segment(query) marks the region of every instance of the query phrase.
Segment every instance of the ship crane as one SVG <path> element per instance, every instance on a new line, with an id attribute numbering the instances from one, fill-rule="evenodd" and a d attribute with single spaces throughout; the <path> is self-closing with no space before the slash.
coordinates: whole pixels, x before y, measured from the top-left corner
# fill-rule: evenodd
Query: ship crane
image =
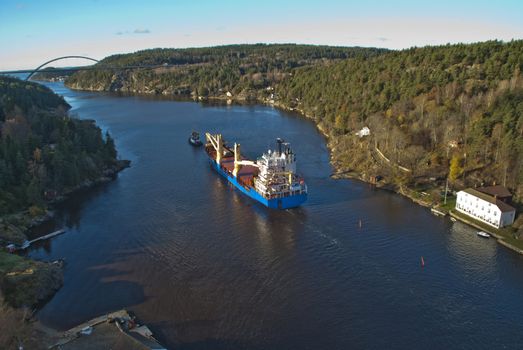
<path id="1" fill-rule="evenodd" d="M 223 156 L 224 148 L 223 144 L 222 135 L 220 134 L 213 135 L 207 132 L 205 133 L 207 142 L 211 144 L 215 150 L 216 152 L 216 161 L 219 165 L 221 162 L 221 160 Z"/>
<path id="2" fill-rule="evenodd" d="M 252 161 L 244 160 L 239 161 L 235 162 L 235 164 L 248 166 L 252 166 L 260 168 L 259 167 L 259 166 L 256 162 Z"/>
<path id="3" fill-rule="evenodd" d="M 242 165 L 247 166 L 259 167 L 259 165 L 253 161 L 243 160 L 241 158 L 240 148 L 240 144 L 235 143 L 234 146 L 234 162 L 233 177 L 237 177 Z"/>
<path id="4" fill-rule="evenodd" d="M 206 137 L 207 142 L 212 145 L 216 152 L 216 163 L 220 164 L 226 148 L 223 141 L 221 134 L 213 135 L 207 132 Z M 241 159 L 240 144 L 234 143 L 234 163 L 233 176 L 236 178 L 242 165 L 247 166 L 259 167 L 259 165 L 252 161 L 244 160 Z"/>

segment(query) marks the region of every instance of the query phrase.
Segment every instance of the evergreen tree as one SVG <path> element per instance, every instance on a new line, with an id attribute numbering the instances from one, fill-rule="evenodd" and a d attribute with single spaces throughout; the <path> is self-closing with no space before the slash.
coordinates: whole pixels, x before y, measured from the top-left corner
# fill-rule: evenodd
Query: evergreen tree
<path id="1" fill-rule="evenodd" d="M 113 139 L 107 133 L 105 143 L 101 131 L 93 122 L 71 118 L 67 113 L 68 106 L 63 99 L 42 85 L 6 77 L 0 77 L 0 110 L 7 119 L 0 127 L 0 215 L 31 207 L 33 212 L 39 212 L 44 205 L 43 192 L 50 189 L 62 192 L 73 188 L 86 180 L 93 180 L 99 177 L 106 168 L 114 166 L 116 159 L 116 152 Z"/>

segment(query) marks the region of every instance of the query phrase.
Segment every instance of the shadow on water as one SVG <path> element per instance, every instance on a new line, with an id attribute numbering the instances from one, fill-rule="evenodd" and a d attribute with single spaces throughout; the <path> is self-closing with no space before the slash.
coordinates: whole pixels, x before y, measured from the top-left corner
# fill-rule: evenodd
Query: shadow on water
<path id="1" fill-rule="evenodd" d="M 80 230 L 81 219 L 83 211 L 88 204 L 102 194 L 106 194 L 110 183 L 102 183 L 90 188 L 83 189 L 76 192 L 67 199 L 59 203 L 55 204 L 53 210 L 55 214 L 51 219 L 31 228 L 27 234 L 28 240 L 32 240 L 58 230 L 65 230 L 65 234 L 72 230 L 76 231 Z M 52 251 L 53 243 L 59 240 L 61 236 L 56 236 L 51 239 L 43 240 L 32 243 L 30 249 L 21 253 L 25 256 L 30 255 L 30 252 L 39 251 L 43 251 L 49 255 Z"/>
<path id="2" fill-rule="evenodd" d="M 44 314 L 39 314 L 39 319 L 43 322 L 58 329 L 65 330 L 75 325 L 86 321 L 94 317 L 118 310 L 124 308 L 131 308 L 135 305 L 142 304 L 148 300 L 144 293 L 144 289 L 141 284 L 128 279 L 132 271 L 116 270 L 110 267 L 97 266 L 88 270 L 83 272 L 81 276 L 72 276 L 67 266 L 75 263 L 71 261 L 66 261 L 65 280 L 64 286 L 58 291 L 56 296 L 48 302 L 44 307 L 49 311 Z M 88 288 L 82 291 L 81 295 L 70 294 L 71 284 L 75 283 L 79 278 L 98 281 L 96 288 Z M 53 317 L 45 317 L 54 314 L 67 315 L 67 322 L 65 323 Z M 63 302 L 58 302 L 61 298 Z"/>
<path id="3" fill-rule="evenodd" d="M 94 266 L 89 268 L 80 275 L 72 272 L 79 261 L 75 259 L 64 258 L 65 267 L 64 272 L 64 282 L 66 282 L 56 294 L 48 299 L 40 301 L 35 307 L 36 311 L 44 307 L 51 312 L 46 314 L 38 313 L 40 320 L 59 330 L 65 330 L 96 316 L 146 302 L 142 284 L 127 280 L 127 276 L 132 275 L 132 270 L 117 269 L 110 266 Z M 50 255 L 52 244 L 56 244 L 60 238 L 55 238 L 51 240 L 41 241 L 31 245 L 23 254 L 33 256 L 43 252 Z M 97 287 L 92 290 L 83 290 L 72 299 L 68 291 L 71 287 L 75 289 L 75 280 L 93 280 L 93 277 L 97 282 Z M 125 261 L 130 254 L 120 252 L 113 262 Z M 45 315 L 51 315 L 58 313 L 64 315 L 66 319 L 49 318 Z M 62 293 L 66 293 L 66 304 L 57 301 Z"/>
<path id="4" fill-rule="evenodd" d="M 82 215 L 85 208 L 93 201 L 103 194 L 107 194 L 108 188 L 114 184 L 111 183 L 98 184 L 94 188 L 83 190 L 74 194 L 72 197 L 57 205 L 57 216 L 55 220 L 58 225 L 62 225 L 69 229 L 80 229 Z M 115 181 L 119 181 L 116 178 Z"/>
<path id="5" fill-rule="evenodd" d="M 92 201 L 96 199 L 99 195 L 107 193 L 109 183 L 102 183 L 90 188 L 80 190 L 70 197 L 62 202 L 56 204 L 54 208 L 55 214 L 53 218 L 45 222 L 30 229 L 27 239 L 31 240 L 55 231 L 63 229 L 66 231 L 63 235 L 71 234 L 70 230 L 79 231 L 81 223 L 82 213 L 86 206 Z M 52 247 L 61 237 L 57 236 L 50 239 L 34 242 L 30 249 L 23 254 L 26 256 L 35 251 L 43 251 L 48 254 L 52 252 Z"/>

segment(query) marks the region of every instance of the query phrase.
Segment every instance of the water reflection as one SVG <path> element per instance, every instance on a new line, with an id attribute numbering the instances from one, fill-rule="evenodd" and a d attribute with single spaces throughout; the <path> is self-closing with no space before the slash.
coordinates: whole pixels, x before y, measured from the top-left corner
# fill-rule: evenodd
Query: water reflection
<path id="1" fill-rule="evenodd" d="M 493 276 L 495 271 L 496 261 L 498 249 L 497 242 L 493 239 L 487 239 L 477 236 L 476 230 L 460 222 L 455 222 L 451 224 L 450 231 L 451 235 L 448 236 L 448 240 L 449 252 L 459 265 L 466 269 L 467 275 Z M 475 251 L 473 255 L 470 254 L 471 251 Z"/>

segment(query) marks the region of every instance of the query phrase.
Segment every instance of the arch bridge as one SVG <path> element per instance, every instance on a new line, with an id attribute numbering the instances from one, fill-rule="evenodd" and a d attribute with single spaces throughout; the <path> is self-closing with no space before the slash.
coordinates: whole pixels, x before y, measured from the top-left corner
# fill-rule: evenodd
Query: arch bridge
<path id="1" fill-rule="evenodd" d="M 67 68 L 56 68 L 54 72 L 74 71 L 93 70 L 119 70 L 142 69 L 149 69 L 164 68 L 175 67 L 177 64 L 172 64 L 162 63 L 164 64 L 148 65 L 142 65 L 120 66 L 106 66 L 108 65 L 94 67 L 94 65 L 88 66 L 77 67 Z M 8 74 L 31 73 L 24 80 L 29 80 L 33 75 L 41 70 L 45 66 L 53 62 L 60 60 L 72 58 L 77 58 L 89 60 L 98 63 L 101 61 L 86 56 L 72 55 L 68 56 L 64 56 L 52 59 L 42 64 L 35 69 L 22 70 L 4 71 L 0 71 L 0 75 L 3 74 Z"/>
<path id="2" fill-rule="evenodd" d="M 100 61 L 89 57 L 83 56 L 73 55 L 69 55 L 71 56 L 64 56 L 52 59 L 42 64 L 32 71 L 30 73 L 25 79 L 26 81 L 30 79 L 33 75 L 39 71 L 45 66 L 53 62 L 61 60 L 66 59 L 76 58 L 89 60 L 93 61 L 97 63 Z"/>

